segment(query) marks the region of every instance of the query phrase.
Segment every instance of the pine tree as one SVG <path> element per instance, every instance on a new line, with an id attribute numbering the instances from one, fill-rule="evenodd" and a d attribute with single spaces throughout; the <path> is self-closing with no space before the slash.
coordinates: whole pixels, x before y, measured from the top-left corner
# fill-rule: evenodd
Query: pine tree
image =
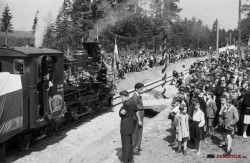
<path id="1" fill-rule="evenodd" d="M 70 0 L 64 0 L 61 10 L 58 15 L 56 19 L 55 24 L 53 25 L 55 36 L 55 40 L 56 40 L 55 44 L 55 48 L 64 51 L 64 47 L 67 45 L 72 45 L 74 40 L 72 40 L 72 23 L 71 16 L 72 4 Z M 48 33 L 47 34 L 48 36 Z"/>
<path id="2" fill-rule="evenodd" d="M 2 15 L 0 26 L 0 28 L 1 32 L 5 32 L 5 45 L 8 45 L 8 33 L 13 33 L 13 26 L 11 22 L 12 16 L 11 12 L 10 14 L 10 10 L 7 4 L 6 7 L 5 7 L 3 12 Z"/>
<path id="3" fill-rule="evenodd" d="M 46 34 L 44 35 L 44 39 L 43 43 L 44 41 L 44 46 L 50 48 L 54 48 L 54 41 L 53 41 L 55 37 L 55 24 L 53 23 L 49 25 L 46 30 Z M 52 18 L 53 19 L 51 14 L 50 13 L 48 18 L 49 22 L 52 22 Z"/>
<path id="4" fill-rule="evenodd" d="M 80 41 L 83 37 L 83 41 L 87 41 L 86 40 L 88 37 L 88 33 L 89 29 L 93 28 L 94 23 L 94 19 L 92 17 L 93 11 L 93 7 L 92 9 L 93 4 L 89 1 L 75 0 L 73 3 L 72 13 L 71 17 L 73 22 L 74 34 L 74 40 L 77 40 L 77 42 L 81 42 Z"/>
<path id="5" fill-rule="evenodd" d="M 212 46 L 213 49 L 216 49 L 216 45 L 217 31 L 217 20 L 215 20 L 213 24 L 209 38 L 209 42 L 210 46 Z"/>

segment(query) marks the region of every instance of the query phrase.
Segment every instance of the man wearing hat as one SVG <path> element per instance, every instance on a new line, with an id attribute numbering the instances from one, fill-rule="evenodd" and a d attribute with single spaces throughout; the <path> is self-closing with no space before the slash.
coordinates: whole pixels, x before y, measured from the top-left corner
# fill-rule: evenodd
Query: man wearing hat
<path id="1" fill-rule="evenodd" d="M 144 85 L 142 83 L 138 83 L 134 85 L 135 91 L 135 92 L 131 98 L 134 100 L 137 105 L 137 107 L 139 108 L 138 112 L 142 123 L 141 127 L 139 124 L 139 121 L 136 117 L 135 122 L 135 129 L 132 137 L 133 141 L 133 154 L 136 155 L 140 155 L 139 151 L 141 151 L 141 144 L 143 128 L 143 127 L 144 109 L 142 101 L 141 94 L 143 93 L 143 89 Z"/>
<path id="2" fill-rule="evenodd" d="M 53 83 L 50 80 L 50 74 L 47 72 L 45 72 L 42 79 L 38 84 L 37 89 L 39 93 L 39 114 L 40 118 L 43 117 L 46 111 L 45 109 L 48 109 L 49 105 L 48 101 L 51 97 L 52 95 L 52 91 L 51 87 L 53 87 Z"/>

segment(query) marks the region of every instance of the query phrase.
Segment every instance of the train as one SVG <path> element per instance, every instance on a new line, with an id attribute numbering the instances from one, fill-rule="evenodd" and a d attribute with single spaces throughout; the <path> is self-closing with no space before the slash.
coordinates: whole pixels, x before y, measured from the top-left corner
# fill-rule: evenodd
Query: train
<path id="1" fill-rule="evenodd" d="M 1 157 L 3 157 L 6 151 L 6 145 L 10 142 L 14 142 L 22 149 L 28 149 L 31 141 L 38 140 L 43 137 L 60 129 L 99 113 L 100 111 L 111 107 L 114 94 L 112 81 L 107 76 L 107 69 L 102 61 L 102 56 L 99 44 L 94 42 L 82 44 L 81 48 L 73 51 L 71 55 L 66 55 L 60 51 L 52 49 L 40 47 L 4 47 L 0 48 L 0 149 Z"/>

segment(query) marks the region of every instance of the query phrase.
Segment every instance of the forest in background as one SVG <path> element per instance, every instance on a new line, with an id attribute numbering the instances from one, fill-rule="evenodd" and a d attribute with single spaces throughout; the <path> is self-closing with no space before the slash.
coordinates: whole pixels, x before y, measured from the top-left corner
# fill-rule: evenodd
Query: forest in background
<path id="1" fill-rule="evenodd" d="M 154 0 L 148 1 L 150 10 L 145 9 L 142 4 L 145 3 L 145 0 L 108 0 L 104 1 L 98 0 L 64 0 L 60 11 L 55 21 L 49 22 L 44 34 L 43 43 L 41 46 L 65 51 L 68 47 L 72 50 L 78 48 L 81 42 L 87 42 L 98 41 L 106 52 L 112 52 L 116 38 L 118 46 L 121 51 L 127 51 L 136 50 L 144 48 L 153 51 L 158 51 L 163 42 L 166 40 L 165 46 L 168 48 L 184 49 L 198 49 L 207 50 L 211 46 L 215 51 L 216 45 L 216 35 L 217 23 L 215 19 L 211 29 L 199 19 L 194 16 L 192 19 L 181 19 L 179 14 L 182 9 L 178 6 L 179 0 Z M 8 40 L 8 46 L 34 46 L 35 42 L 34 36 L 36 32 L 38 24 L 40 10 L 34 17 L 34 21 L 31 34 L 24 37 L 16 35 L 13 28 L 14 34 L 9 35 Z M 219 47 L 224 47 L 228 44 L 233 44 L 237 43 L 238 37 L 238 29 L 224 30 L 226 29 L 220 29 Z M 248 10 L 245 17 L 242 21 L 242 37 L 243 43 L 247 43 L 250 33 L 250 17 Z M 0 35 L 0 45 L 4 45 L 4 35 Z"/>

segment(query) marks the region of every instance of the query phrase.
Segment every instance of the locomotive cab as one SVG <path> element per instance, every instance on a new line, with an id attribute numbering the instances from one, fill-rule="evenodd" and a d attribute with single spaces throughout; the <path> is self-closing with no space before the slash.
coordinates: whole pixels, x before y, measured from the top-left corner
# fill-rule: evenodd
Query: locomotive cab
<path id="1" fill-rule="evenodd" d="M 11 74 L 16 74 L 21 76 L 22 87 L 23 93 L 23 106 L 24 110 L 23 113 L 24 118 L 23 119 L 24 127 L 27 128 L 33 129 L 49 124 L 49 120 L 60 115 L 62 110 L 64 101 L 63 100 L 63 72 L 58 70 L 63 70 L 63 53 L 59 51 L 50 49 L 43 48 L 27 47 L 17 47 L 13 48 L 0 48 L 0 64 L 2 72 L 8 72 Z"/>

